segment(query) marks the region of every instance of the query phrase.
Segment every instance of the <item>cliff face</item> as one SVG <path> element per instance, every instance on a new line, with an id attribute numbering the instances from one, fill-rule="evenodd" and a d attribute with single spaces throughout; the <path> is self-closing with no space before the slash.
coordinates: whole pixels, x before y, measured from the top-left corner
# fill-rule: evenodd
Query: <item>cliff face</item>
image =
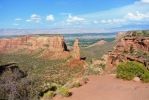
<path id="1" fill-rule="evenodd" d="M 51 51 L 64 51 L 64 38 L 61 36 L 43 37 L 45 36 L 23 36 L 25 37 L 20 37 L 10 38 L 0 39 L 0 51 L 3 52 L 9 52 L 11 50 L 18 49 L 16 50 L 20 49 L 24 49 L 35 50 L 39 48 L 47 48 Z"/>
<path id="2" fill-rule="evenodd" d="M 148 52 L 149 50 L 149 37 L 128 37 L 121 39 L 121 40 L 119 44 L 119 46 L 123 47 L 125 51 L 130 51 L 132 48 L 137 51 L 138 50 L 142 50 Z"/>
<path id="3" fill-rule="evenodd" d="M 143 36 L 132 36 L 133 32 L 129 32 L 127 33 L 127 32 L 125 33 L 124 32 L 123 37 L 117 39 L 119 39 L 117 45 L 115 46 L 113 51 L 108 53 L 107 68 L 109 69 L 113 69 L 121 62 L 128 61 L 132 60 L 130 61 L 137 61 L 142 63 L 148 67 L 148 63 L 147 59 L 149 51 L 149 37 Z M 141 55 L 139 54 L 140 52 L 141 54 Z M 124 35 L 125 34 L 125 36 Z"/>
<path id="4" fill-rule="evenodd" d="M 0 53 L 9 53 L 21 51 L 25 51 L 24 50 L 28 52 L 28 53 L 32 53 L 38 50 L 43 50 L 42 54 L 39 56 L 46 58 L 50 58 L 57 59 L 66 58 L 70 56 L 70 51 L 67 50 L 67 47 L 64 41 L 64 37 L 62 36 L 24 36 L 22 37 L 6 38 L 4 38 L 0 39 Z M 79 49 L 79 47 L 76 48 Z M 75 56 L 74 59 L 76 58 Z"/>

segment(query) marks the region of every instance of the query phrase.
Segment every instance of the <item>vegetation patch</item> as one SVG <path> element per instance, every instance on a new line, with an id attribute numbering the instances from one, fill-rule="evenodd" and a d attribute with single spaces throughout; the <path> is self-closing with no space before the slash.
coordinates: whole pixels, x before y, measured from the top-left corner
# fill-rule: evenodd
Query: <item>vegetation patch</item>
<path id="1" fill-rule="evenodd" d="M 71 96 L 71 93 L 67 87 L 61 86 L 63 87 L 59 87 L 58 89 L 58 93 L 62 96 L 67 97 Z"/>
<path id="2" fill-rule="evenodd" d="M 138 62 L 133 61 L 129 61 L 127 62 L 123 62 L 118 65 L 117 70 L 117 77 L 125 80 L 131 80 L 135 77 L 139 77 L 142 81 L 147 82 L 149 82 L 149 72 L 145 67 L 144 65 Z"/>
<path id="3" fill-rule="evenodd" d="M 18 75 L 17 72 L 13 73 L 9 72 L 10 74 L 6 74 L 8 73 L 7 71 L 2 74 L 0 74 L 0 86 L 4 87 L 2 83 L 5 81 L 10 83 L 10 85 L 14 83 L 14 85 L 12 85 L 12 89 L 11 91 L 11 87 L 1 88 L 0 91 L 0 99 L 7 99 L 9 96 L 12 97 L 8 94 L 10 90 L 10 94 L 12 93 L 17 93 L 17 94 L 13 94 L 15 100 L 16 99 L 22 98 L 20 99 L 22 99 L 26 98 L 30 100 L 37 100 L 41 97 L 39 96 L 49 95 L 47 96 L 52 97 L 54 91 L 54 94 L 56 94 L 55 91 L 56 92 L 59 86 L 63 86 L 64 85 L 69 81 L 77 77 L 82 77 L 84 72 L 84 68 L 82 66 L 76 67 L 70 67 L 65 64 L 66 60 L 47 60 L 39 58 L 34 54 L 33 55 L 21 54 L 1 54 L 0 57 L 0 65 L 6 65 L 4 64 L 15 63 L 17 67 L 18 66 L 20 70 L 26 74 L 26 76 L 18 79 L 18 78 L 13 80 L 9 82 L 9 80 L 15 78 L 13 77 L 18 77 L 19 73 Z M 15 89 L 18 89 L 17 92 L 13 92 L 13 88 L 16 87 Z M 53 85 L 54 82 L 57 85 Z M 20 96 L 19 92 L 20 93 L 22 94 Z M 49 91 L 53 91 L 53 92 L 49 92 Z M 19 98 L 18 98 L 18 94 L 19 96 Z"/>
<path id="4" fill-rule="evenodd" d="M 109 52 L 109 50 L 113 50 L 113 47 L 117 44 L 115 43 L 117 42 L 113 41 L 106 44 L 107 45 L 95 46 L 87 48 L 81 48 L 81 54 L 80 52 L 81 56 L 82 57 L 86 57 L 86 61 L 89 62 L 91 62 L 93 58 L 94 59 L 99 59 L 105 54 Z"/>

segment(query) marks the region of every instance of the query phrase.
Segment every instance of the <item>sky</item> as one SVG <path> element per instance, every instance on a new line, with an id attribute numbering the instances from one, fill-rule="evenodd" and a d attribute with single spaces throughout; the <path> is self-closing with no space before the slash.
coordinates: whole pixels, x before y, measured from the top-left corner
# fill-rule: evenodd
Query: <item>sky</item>
<path id="1" fill-rule="evenodd" d="M 7 28 L 16 29 L 51 29 L 76 30 L 87 30 L 94 31 L 96 30 L 100 32 L 108 30 L 110 31 L 121 30 L 145 29 L 149 29 L 149 0 L 0 0 L 0 28 L 3 29 L 9 29 Z"/>

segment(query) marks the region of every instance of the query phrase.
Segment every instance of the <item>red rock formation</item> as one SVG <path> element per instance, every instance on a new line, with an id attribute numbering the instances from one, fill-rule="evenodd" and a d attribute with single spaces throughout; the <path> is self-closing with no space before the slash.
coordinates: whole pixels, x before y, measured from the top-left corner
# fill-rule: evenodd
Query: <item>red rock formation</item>
<path id="1" fill-rule="evenodd" d="M 72 55 L 73 59 L 77 59 L 80 60 L 80 49 L 78 43 L 79 45 L 79 40 L 77 39 L 75 39 L 73 47 L 73 50 Z"/>
<path id="2" fill-rule="evenodd" d="M 43 50 L 43 51 L 40 56 L 46 58 L 54 59 L 58 59 L 67 58 L 71 56 L 74 58 L 72 59 L 76 59 L 80 60 L 80 49 L 78 45 L 78 39 L 76 39 L 74 43 L 74 47 L 72 51 L 68 51 L 67 48 L 67 47 L 64 41 L 64 37 L 62 36 L 42 36 L 35 35 L 31 36 L 26 36 L 20 37 L 6 38 L 0 39 L 0 53 L 9 53 L 21 51 L 25 50 L 28 52 L 26 53 L 31 53 L 35 52 L 39 50 Z"/>
<path id="3" fill-rule="evenodd" d="M 146 64 L 145 59 L 143 58 L 138 58 L 136 55 L 136 57 L 133 55 L 128 54 L 132 52 L 132 51 L 136 52 L 141 50 L 141 51 L 145 52 L 149 52 L 149 37 L 142 37 L 132 36 L 133 32 L 127 32 L 129 33 L 124 33 L 125 35 L 125 37 L 121 38 L 118 42 L 116 46 L 112 52 L 109 52 L 108 56 L 107 65 L 108 69 L 115 67 L 121 62 L 129 60 L 141 62 L 141 63 Z"/>
<path id="4" fill-rule="evenodd" d="M 27 48 L 33 50 L 40 48 L 47 48 L 51 51 L 62 51 L 66 50 L 64 48 L 64 38 L 61 36 L 52 36 L 48 37 L 40 36 L 27 36 L 23 37 L 18 37 L 10 38 L 0 39 L 0 51 L 5 52 L 4 50 L 8 51 L 12 49 L 12 50 L 14 49 Z"/>
<path id="5" fill-rule="evenodd" d="M 148 52 L 149 50 L 149 37 L 128 37 L 121 39 L 120 43 L 122 47 L 123 46 L 125 51 L 130 51 L 131 47 L 132 48 L 135 50 L 143 50 Z"/>
<path id="6" fill-rule="evenodd" d="M 18 49 L 21 49 L 24 44 L 25 46 L 25 44 L 27 41 L 27 37 L 22 37 L 18 38 L 8 38 L 0 39 L 0 53 L 6 52 L 10 52 L 14 51 Z"/>
<path id="7" fill-rule="evenodd" d="M 87 47 L 99 46 L 103 45 L 108 43 L 108 42 L 104 40 L 101 40 Z"/>

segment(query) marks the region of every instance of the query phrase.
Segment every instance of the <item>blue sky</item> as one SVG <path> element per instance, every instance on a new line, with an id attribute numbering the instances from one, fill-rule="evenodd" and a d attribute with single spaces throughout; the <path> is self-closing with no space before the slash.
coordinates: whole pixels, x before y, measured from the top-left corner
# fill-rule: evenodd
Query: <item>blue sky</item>
<path id="1" fill-rule="evenodd" d="M 0 0 L 0 13 L 1 11 L 0 20 L 0 28 L 9 28 L 38 29 L 67 29 L 65 30 L 74 29 L 84 29 L 92 31 L 92 30 L 96 30 L 100 32 L 108 30 L 118 30 L 145 29 L 149 29 L 149 0 Z"/>

